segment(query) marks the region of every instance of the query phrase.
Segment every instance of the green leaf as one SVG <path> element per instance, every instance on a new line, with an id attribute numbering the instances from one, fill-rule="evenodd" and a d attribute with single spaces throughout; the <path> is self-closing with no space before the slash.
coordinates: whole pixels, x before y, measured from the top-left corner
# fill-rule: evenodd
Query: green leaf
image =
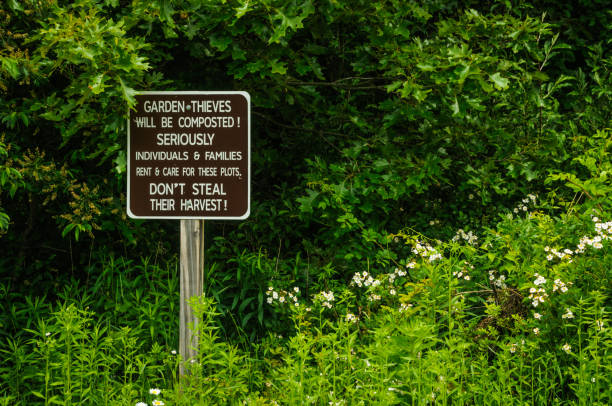
<path id="1" fill-rule="evenodd" d="M 495 87 L 499 90 L 504 90 L 508 88 L 509 86 L 509 80 L 501 76 L 499 72 L 497 72 L 494 74 L 489 76 L 490 80 L 493 82 Z"/>
<path id="2" fill-rule="evenodd" d="M 278 59 L 273 59 L 275 60 L 270 61 L 271 73 L 277 73 L 282 75 L 286 74 L 287 70 L 286 64 L 283 62 L 279 62 Z"/>
<path id="3" fill-rule="evenodd" d="M 108 86 L 104 84 L 104 74 L 102 73 L 100 74 L 95 76 L 89 86 L 89 87 L 93 94 L 97 95 L 103 92 L 105 87 L 107 87 Z"/>
<path id="4" fill-rule="evenodd" d="M 399 81 L 395 81 L 388 85 L 387 86 L 386 90 L 390 93 L 396 90 L 401 86 L 402 86 L 403 82 L 398 80 Z"/>
<path id="5" fill-rule="evenodd" d="M 35 391 L 31 391 L 30 393 L 37 397 L 42 398 L 40 399 L 44 399 L 46 398 L 41 392 Z"/>
<path id="6" fill-rule="evenodd" d="M 246 0 L 240 7 L 237 7 L 233 10 L 235 10 L 235 15 L 236 19 L 240 19 L 242 17 L 249 11 L 249 7 L 251 2 L 250 0 Z"/>
<path id="7" fill-rule="evenodd" d="M 121 77 L 118 77 L 121 86 L 122 92 L 124 99 L 128 104 L 128 107 L 131 108 L 135 106 L 136 102 L 135 96 L 137 93 L 134 89 L 126 85 Z"/>
<path id="8" fill-rule="evenodd" d="M 70 223 L 64 228 L 61 235 L 64 237 L 72 230 L 76 227 L 76 224 L 72 223 Z"/>
<path id="9" fill-rule="evenodd" d="M 21 5 L 20 6 L 20 1 L 16 0 L 9 0 L 9 7 L 14 11 L 23 11 L 23 9 Z"/>
<path id="10" fill-rule="evenodd" d="M 383 168 L 389 166 L 389 162 L 386 159 L 382 158 L 381 159 L 377 159 L 377 160 L 373 162 L 374 167 L 379 168 L 377 169 Z"/>
<path id="11" fill-rule="evenodd" d="M 211 46 L 222 52 L 225 51 L 232 42 L 232 38 L 228 36 L 214 34 L 209 37 L 209 42 Z"/>
<path id="12" fill-rule="evenodd" d="M 8 72 L 11 77 L 16 80 L 20 77 L 20 72 L 18 66 L 18 61 L 11 58 L 2 57 L 2 66 L 4 70 Z"/>
<path id="13" fill-rule="evenodd" d="M 451 106 L 451 109 L 453 113 L 453 116 L 460 116 L 460 109 L 458 101 L 456 97 L 455 96 L 454 102 Z"/>
<path id="14" fill-rule="evenodd" d="M 420 63 L 416 65 L 419 69 L 425 72 L 430 72 L 435 70 L 435 67 L 430 64 L 424 63 Z"/>
<path id="15" fill-rule="evenodd" d="M 314 200 L 318 197 L 320 193 L 316 191 L 311 190 L 307 190 L 308 196 L 306 197 L 302 197 L 297 199 L 297 202 L 300 203 L 300 210 L 303 212 L 313 212 L 313 206 Z"/>
<path id="16" fill-rule="evenodd" d="M 458 67 L 456 71 L 459 77 L 459 82 L 460 84 L 464 83 L 464 82 L 469 75 L 471 71 L 471 66 L 469 65 L 463 65 L 459 67 Z"/>
<path id="17" fill-rule="evenodd" d="M 477 78 L 478 82 L 483 90 L 488 93 L 492 92 L 494 90 L 492 86 L 485 80 L 487 79 L 479 75 Z"/>
<path id="18" fill-rule="evenodd" d="M 7 230 L 10 222 L 10 217 L 5 213 L 0 211 L 0 230 Z"/>
<path id="19" fill-rule="evenodd" d="M 118 156 L 113 161 L 115 164 L 115 169 L 117 173 L 122 174 L 120 173 L 125 173 L 126 169 L 127 162 L 126 159 L 126 154 L 124 150 L 120 151 L 119 150 Z"/>

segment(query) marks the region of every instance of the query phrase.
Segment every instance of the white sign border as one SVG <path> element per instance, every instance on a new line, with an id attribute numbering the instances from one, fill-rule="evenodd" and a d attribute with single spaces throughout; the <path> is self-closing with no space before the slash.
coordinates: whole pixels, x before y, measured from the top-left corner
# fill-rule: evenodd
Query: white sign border
<path id="1" fill-rule="evenodd" d="M 177 220 L 188 219 L 215 220 L 243 220 L 249 217 L 250 213 L 251 193 L 251 104 L 249 92 L 243 91 L 136 91 L 135 95 L 231 95 L 238 94 L 244 96 L 247 102 L 247 115 L 248 127 L 247 154 L 248 158 L 247 167 L 248 174 L 247 183 L 247 210 L 242 216 L 236 217 L 206 216 L 137 216 L 131 212 L 130 207 L 131 198 L 130 193 L 131 178 L 130 173 L 131 164 L 130 161 L 130 140 L 130 109 L 128 109 L 127 126 L 127 173 L 127 199 L 126 210 L 127 214 L 130 218 L 137 219 Z"/>

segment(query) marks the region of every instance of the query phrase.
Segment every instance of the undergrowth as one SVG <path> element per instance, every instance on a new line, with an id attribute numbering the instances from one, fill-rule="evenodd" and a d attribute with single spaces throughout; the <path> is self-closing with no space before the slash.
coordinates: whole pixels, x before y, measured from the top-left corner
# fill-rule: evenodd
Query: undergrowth
<path id="1" fill-rule="evenodd" d="M 229 335 L 220 320 L 225 317 L 212 294 L 191 300 L 199 318 L 199 357 L 187 366 L 191 373 L 180 381 L 177 376 L 180 359 L 177 350 L 178 279 L 175 264 L 152 264 L 146 259 L 136 262 L 111 257 L 92 268 L 90 280 L 65 284 L 54 301 L 38 296 L 17 297 L 6 280 L 1 286 L 0 405 L 113 405 L 304 404 L 323 405 L 394 404 L 567 404 L 604 405 L 612 402 L 611 375 L 610 285 L 612 258 L 612 224 L 593 211 L 553 218 L 537 208 L 536 197 L 529 196 L 516 212 L 501 216 L 496 228 L 485 230 L 480 236 L 462 229 L 450 242 L 433 241 L 408 229 L 388 236 L 388 249 L 409 252 L 405 259 L 384 266 L 373 260 L 369 269 L 357 269 L 349 280 L 310 281 L 308 288 L 290 276 L 271 279 L 264 295 L 265 316 L 277 320 L 264 337 L 250 342 L 243 334 Z"/>

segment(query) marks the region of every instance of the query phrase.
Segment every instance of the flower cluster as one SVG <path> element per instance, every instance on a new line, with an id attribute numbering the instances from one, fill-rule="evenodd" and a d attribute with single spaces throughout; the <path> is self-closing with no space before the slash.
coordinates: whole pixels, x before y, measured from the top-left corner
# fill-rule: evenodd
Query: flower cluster
<path id="1" fill-rule="evenodd" d="M 509 346 L 509 350 L 511 353 L 515 353 L 519 348 L 519 344 L 517 343 L 510 343 Z M 523 339 L 522 338 L 520 346 L 523 347 L 525 344 L 525 340 Z M 535 334 L 539 334 L 539 329 L 537 329 L 538 332 Z"/>
<path id="2" fill-rule="evenodd" d="M 359 319 L 358 317 L 351 313 L 347 313 L 346 316 L 346 321 L 352 323 L 356 323 Z"/>
<path id="3" fill-rule="evenodd" d="M 533 282 L 536 286 L 545 284 L 547 280 L 542 276 L 537 273 L 534 274 L 534 275 L 536 278 L 534 282 Z"/>
<path id="4" fill-rule="evenodd" d="M 599 249 L 603 248 L 603 244 L 601 243 L 602 239 L 601 235 L 597 235 L 592 238 L 586 237 L 588 236 L 583 236 L 580 240 L 578 245 L 577 246 L 576 252 L 581 253 L 585 251 L 587 245 L 595 249 Z"/>
<path id="5" fill-rule="evenodd" d="M 548 297 L 546 290 L 543 288 L 536 288 L 532 287 L 529 291 L 530 293 L 529 298 L 530 300 L 531 298 L 533 307 L 537 307 L 540 303 L 544 303 L 546 298 Z"/>
<path id="6" fill-rule="evenodd" d="M 562 346 L 562 350 L 567 353 L 571 353 L 571 345 L 570 345 L 566 343 Z"/>
<path id="7" fill-rule="evenodd" d="M 474 266 L 470 264 L 466 261 L 463 261 L 464 265 L 460 271 L 453 271 L 453 276 L 455 276 L 459 279 L 463 278 L 464 280 L 468 281 L 470 280 L 469 271 L 467 270 L 473 270 Z"/>
<path id="8" fill-rule="evenodd" d="M 299 287 L 293 287 L 293 292 L 284 290 L 278 291 L 274 290 L 274 289 L 271 285 L 266 292 L 267 298 L 267 303 L 270 304 L 277 302 L 282 304 L 287 303 L 291 303 L 295 305 L 295 306 L 299 306 L 299 303 L 297 295 L 300 291 Z"/>
<path id="9" fill-rule="evenodd" d="M 566 310 L 564 314 L 562 315 L 562 319 L 569 319 L 574 318 L 573 312 L 568 308 L 566 308 Z"/>
<path id="10" fill-rule="evenodd" d="M 422 243 L 417 240 L 414 245 L 412 251 L 415 255 L 419 255 L 420 257 L 428 259 L 431 262 L 442 258 L 442 256 L 437 250 L 427 243 Z"/>
<path id="11" fill-rule="evenodd" d="M 158 396 L 161 394 L 161 390 L 157 388 L 153 388 L 149 389 L 149 394 L 154 396 Z M 152 404 L 154 406 L 163 406 L 166 404 L 161 400 L 157 399 L 153 399 Z M 139 402 L 134 406 L 148 406 L 147 403 L 143 402 Z"/>
<path id="12" fill-rule="evenodd" d="M 496 278 L 495 274 L 496 270 L 489 270 L 489 280 L 492 284 L 498 288 L 503 289 L 505 289 L 507 286 L 505 282 L 506 278 L 503 274 Z"/>
<path id="13" fill-rule="evenodd" d="M 351 285 L 355 285 L 359 287 L 368 287 L 372 286 L 375 287 L 380 285 L 381 281 L 373 278 L 368 272 L 364 271 L 360 273 L 358 272 L 354 274 L 351 281 Z"/>
<path id="14" fill-rule="evenodd" d="M 559 289 L 562 293 L 566 293 L 568 290 L 567 285 L 571 285 L 572 284 L 571 282 L 565 283 L 559 279 L 558 278 L 554 280 L 553 285 L 553 292 L 555 292 Z"/>
<path id="15" fill-rule="evenodd" d="M 595 249 L 603 249 L 603 241 L 612 240 L 612 222 L 600 222 L 599 218 L 593 216 L 592 219 L 595 224 L 596 235 L 591 237 L 585 236 L 581 237 L 574 251 L 567 249 L 563 249 L 562 251 L 558 251 L 547 246 L 544 250 L 548 253 L 547 258 L 548 261 L 552 261 L 556 257 L 562 260 L 567 259 L 570 264 L 572 261 L 571 256 L 574 254 L 584 253 L 587 247 L 591 247 Z"/>
<path id="16" fill-rule="evenodd" d="M 395 268 L 394 272 L 389 274 L 388 279 L 389 277 L 389 281 L 392 285 L 394 283 L 396 278 L 403 277 L 407 275 L 407 272 L 402 269 L 398 268 Z M 407 268 L 413 269 L 416 265 L 416 262 L 411 262 L 406 265 L 406 269 Z"/>
<path id="17" fill-rule="evenodd" d="M 399 308 L 399 312 L 402 313 L 406 311 L 407 311 L 413 307 L 413 305 L 409 303 L 408 304 L 402 303 L 401 303 Z"/>
<path id="18" fill-rule="evenodd" d="M 522 211 L 523 212 L 527 212 L 529 208 L 528 205 L 531 204 L 535 205 L 537 198 L 537 196 L 533 194 L 529 194 L 526 198 L 523 198 L 520 204 L 512 210 L 516 214 L 517 214 Z"/>
<path id="19" fill-rule="evenodd" d="M 333 303 L 335 299 L 334 294 L 332 291 L 324 292 L 326 291 L 322 291 L 316 295 L 315 296 L 315 300 L 321 302 L 322 306 L 326 307 L 331 309 L 333 307 L 332 303 Z"/>
<path id="20" fill-rule="evenodd" d="M 459 229 L 456 234 L 452 239 L 453 242 L 457 242 L 461 240 L 465 241 L 469 245 L 473 246 L 477 245 L 478 237 L 470 231 L 466 233 L 463 229 Z"/>
<path id="21" fill-rule="evenodd" d="M 368 288 L 369 292 L 368 299 L 371 302 L 382 300 L 381 293 L 385 293 L 379 289 L 375 289 L 387 281 L 389 285 L 385 285 L 388 289 L 387 293 L 392 296 L 397 295 L 397 292 L 393 285 L 397 279 L 406 276 L 407 272 L 401 268 L 395 268 L 395 270 L 391 273 L 381 275 L 375 279 L 372 275 L 365 271 L 355 273 L 352 278 L 350 284 L 352 286 L 356 286 L 360 288 Z M 412 262 L 405 266 L 408 268 L 413 268 L 416 264 Z"/>
<path id="22" fill-rule="evenodd" d="M 605 223 L 601 222 L 600 221 L 597 217 L 593 217 L 592 219 L 595 224 L 595 228 L 598 235 L 599 236 L 604 240 L 612 240 L 612 221 L 606 222 Z"/>
<path id="23" fill-rule="evenodd" d="M 546 257 L 548 261 L 551 261 L 556 257 L 561 260 L 567 260 L 569 264 L 570 263 L 572 262 L 572 256 L 574 253 L 573 251 L 569 249 L 565 249 L 562 251 L 558 251 L 555 249 L 551 248 L 547 246 L 543 249 L 548 253 Z"/>

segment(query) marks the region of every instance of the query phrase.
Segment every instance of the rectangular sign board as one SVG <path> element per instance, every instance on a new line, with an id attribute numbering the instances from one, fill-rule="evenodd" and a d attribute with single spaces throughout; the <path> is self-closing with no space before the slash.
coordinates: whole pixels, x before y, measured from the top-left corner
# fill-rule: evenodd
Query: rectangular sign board
<path id="1" fill-rule="evenodd" d="M 194 91 L 160 92 L 151 91 L 137 93 L 135 110 L 128 112 L 128 200 L 127 213 L 132 218 L 155 219 L 246 219 L 250 212 L 250 97 L 248 93 L 237 91 L 220 92 Z"/>

